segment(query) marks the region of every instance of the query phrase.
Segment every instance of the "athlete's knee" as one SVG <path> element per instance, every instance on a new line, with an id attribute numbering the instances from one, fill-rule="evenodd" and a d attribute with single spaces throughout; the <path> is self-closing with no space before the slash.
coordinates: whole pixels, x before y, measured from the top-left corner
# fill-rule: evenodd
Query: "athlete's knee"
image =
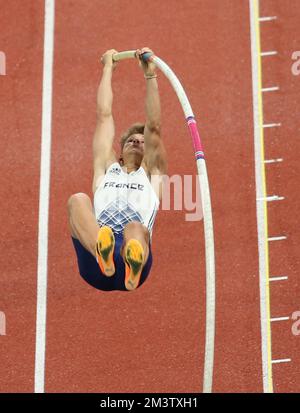
<path id="1" fill-rule="evenodd" d="M 141 230 L 146 228 L 146 227 L 138 221 L 132 221 L 128 223 L 125 226 L 125 230 L 136 230 L 134 229 Z"/>
<path id="2" fill-rule="evenodd" d="M 67 205 L 69 213 L 71 213 L 73 209 L 83 204 L 91 204 L 91 201 L 88 195 L 84 193 L 77 193 L 72 195 L 71 195 L 69 199 L 68 200 Z"/>
<path id="3" fill-rule="evenodd" d="M 137 221 L 132 221 L 126 225 L 124 231 L 125 235 L 129 234 L 138 233 L 142 234 L 147 240 L 149 236 L 149 232 L 146 226 Z"/>

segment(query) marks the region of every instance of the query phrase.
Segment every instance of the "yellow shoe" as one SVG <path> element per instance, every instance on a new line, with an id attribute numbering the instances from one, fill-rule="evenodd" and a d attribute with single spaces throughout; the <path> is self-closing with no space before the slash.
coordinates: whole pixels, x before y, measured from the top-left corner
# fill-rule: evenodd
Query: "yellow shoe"
<path id="1" fill-rule="evenodd" d="M 96 245 L 96 250 L 97 260 L 100 267 L 102 273 L 108 277 L 114 276 L 115 271 L 115 267 L 113 257 L 115 244 L 115 240 L 113 232 L 110 227 L 104 226 L 99 229 L 98 235 L 98 239 Z"/>
<path id="2" fill-rule="evenodd" d="M 124 249 L 125 267 L 125 286 L 127 290 L 133 290 L 137 288 L 139 284 L 140 279 L 144 264 L 144 250 L 141 244 L 138 240 L 132 239 L 127 242 Z"/>

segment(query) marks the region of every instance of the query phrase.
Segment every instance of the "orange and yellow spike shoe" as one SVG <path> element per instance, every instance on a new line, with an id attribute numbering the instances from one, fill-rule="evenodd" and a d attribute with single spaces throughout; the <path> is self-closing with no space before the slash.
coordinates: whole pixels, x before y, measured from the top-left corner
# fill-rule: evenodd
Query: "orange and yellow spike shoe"
<path id="1" fill-rule="evenodd" d="M 124 249 L 125 267 L 125 286 L 127 290 L 133 290 L 137 288 L 139 284 L 140 279 L 144 264 L 144 250 L 141 244 L 138 240 L 132 239 L 127 242 Z"/>
<path id="2" fill-rule="evenodd" d="M 110 227 L 104 226 L 100 228 L 98 233 L 98 237 L 96 245 L 96 250 L 97 260 L 100 267 L 102 273 L 108 277 L 114 276 L 115 271 L 115 267 L 113 258 L 115 243 L 115 238 L 113 232 Z"/>

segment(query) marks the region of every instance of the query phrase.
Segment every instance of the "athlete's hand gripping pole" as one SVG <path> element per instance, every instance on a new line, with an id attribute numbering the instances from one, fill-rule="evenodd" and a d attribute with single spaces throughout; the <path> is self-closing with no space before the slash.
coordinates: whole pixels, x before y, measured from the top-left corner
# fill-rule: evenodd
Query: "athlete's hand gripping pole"
<path id="1" fill-rule="evenodd" d="M 123 60 L 137 57 L 136 50 L 128 50 L 130 51 L 126 51 L 115 53 L 113 56 L 113 61 L 116 62 Z M 141 55 L 143 60 L 146 62 L 153 54 L 148 52 L 146 52 Z"/>

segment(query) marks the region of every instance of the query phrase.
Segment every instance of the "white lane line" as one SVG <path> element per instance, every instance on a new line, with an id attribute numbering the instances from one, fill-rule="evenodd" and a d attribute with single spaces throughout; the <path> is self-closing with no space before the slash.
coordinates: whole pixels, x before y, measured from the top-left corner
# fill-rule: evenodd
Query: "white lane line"
<path id="1" fill-rule="evenodd" d="M 281 123 L 272 123 L 270 124 L 263 124 L 263 128 L 267 128 L 280 127 L 281 125 Z"/>
<path id="2" fill-rule="evenodd" d="M 277 19 L 277 16 L 269 16 L 267 17 L 260 17 L 259 20 L 261 22 L 272 21 Z"/>
<path id="3" fill-rule="evenodd" d="M 263 57 L 268 56 L 273 56 L 278 54 L 278 52 L 276 51 L 267 51 L 266 52 L 262 52 L 259 54 Z"/>
<path id="4" fill-rule="evenodd" d="M 270 277 L 269 281 L 273 282 L 277 281 L 281 281 L 288 280 L 288 276 L 282 276 L 278 277 Z"/>
<path id="5" fill-rule="evenodd" d="M 282 359 L 272 360 L 272 364 L 284 363 L 291 362 L 291 359 L 289 358 L 285 359 Z"/>
<path id="6" fill-rule="evenodd" d="M 275 87 L 262 88 L 262 92 L 271 92 L 280 90 L 281 89 L 277 86 L 273 86 Z"/>
<path id="7" fill-rule="evenodd" d="M 270 196 L 262 198 L 258 198 L 257 201 L 263 201 L 270 202 L 284 200 L 285 198 L 285 197 L 274 195 L 272 196 Z"/>
<path id="8" fill-rule="evenodd" d="M 272 362 L 271 330 L 270 319 L 270 302 L 269 279 L 269 271 L 268 230 L 267 207 L 266 202 L 256 202 L 258 245 L 260 297 L 261 344 L 262 354 L 262 367 L 263 389 L 264 393 L 273 393 Z M 249 0 L 250 17 L 252 75 L 253 112 L 254 130 L 255 175 L 256 189 L 256 199 L 261 198 L 266 198 L 266 181 L 264 159 L 264 138 L 263 121 L 262 82 L 262 69 L 260 36 L 259 13 L 259 5 L 258 0 Z"/>
<path id="9" fill-rule="evenodd" d="M 41 147 L 40 186 L 39 211 L 38 250 L 37 287 L 37 304 L 36 327 L 35 371 L 34 393 L 44 393 L 45 365 L 46 327 L 47 289 L 48 238 L 49 197 L 50 187 L 51 138 L 52 108 L 52 89 L 53 67 L 54 29 L 55 5 L 55 0 L 45 0 L 44 46 L 43 80 L 42 119 Z"/>
<path id="10" fill-rule="evenodd" d="M 269 237 L 268 240 L 269 241 L 271 242 L 274 241 L 286 240 L 288 238 L 285 236 L 278 236 L 276 237 Z"/>
<path id="11" fill-rule="evenodd" d="M 276 163 L 283 162 L 283 158 L 279 158 L 275 159 L 266 160 L 263 162 L 267 164 Z"/>
<path id="12" fill-rule="evenodd" d="M 275 318 L 271 318 L 270 321 L 273 322 L 281 321 L 285 321 L 290 319 L 290 317 L 279 317 Z"/>

